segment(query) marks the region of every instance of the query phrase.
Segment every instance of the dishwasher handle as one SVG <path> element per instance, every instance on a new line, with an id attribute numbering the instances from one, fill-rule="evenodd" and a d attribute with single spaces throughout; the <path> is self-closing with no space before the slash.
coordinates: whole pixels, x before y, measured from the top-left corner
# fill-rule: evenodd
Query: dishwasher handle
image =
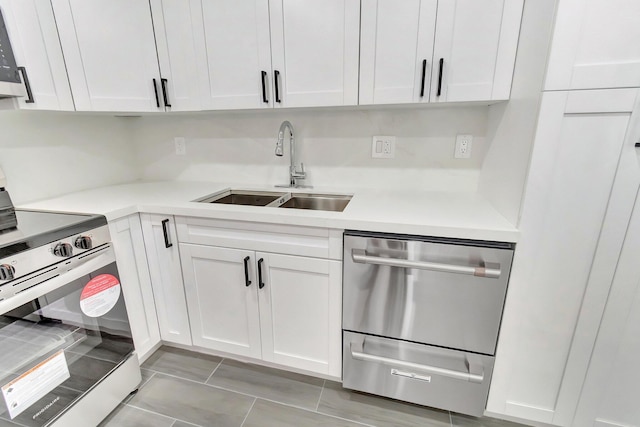
<path id="1" fill-rule="evenodd" d="M 390 258 L 368 255 L 365 250 L 359 249 L 352 249 L 352 260 L 357 263 L 371 264 L 405 268 L 410 268 L 450 273 L 462 274 L 495 279 L 500 278 L 501 270 L 499 263 L 495 268 L 483 267 L 465 266 L 450 264 L 411 260 L 395 258 Z"/>
<path id="2" fill-rule="evenodd" d="M 377 363 L 397 367 L 401 367 L 422 373 L 442 376 L 454 379 L 466 381 L 474 383 L 482 383 L 484 380 L 484 372 L 477 374 L 469 372 L 464 372 L 428 365 L 421 364 L 365 353 L 361 351 L 354 350 L 354 343 L 351 343 L 350 348 L 350 352 L 353 359 Z"/>

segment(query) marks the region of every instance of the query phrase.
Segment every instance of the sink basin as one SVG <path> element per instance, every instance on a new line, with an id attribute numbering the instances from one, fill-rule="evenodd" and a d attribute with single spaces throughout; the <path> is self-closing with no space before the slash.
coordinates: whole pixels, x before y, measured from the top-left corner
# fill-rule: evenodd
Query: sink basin
<path id="1" fill-rule="evenodd" d="M 287 193 L 278 192 L 258 191 L 232 190 L 227 190 L 227 191 L 203 198 L 195 201 L 203 203 L 229 204 L 236 205 L 267 206 L 287 194 Z"/>
<path id="2" fill-rule="evenodd" d="M 285 208 L 319 210 L 341 212 L 345 209 L 351 199 L 351 196 L 341 195 L 308 194 L 297 193 L 293 193 L 287 201 L 278 207 Z"/>
<path id="3" fill-rule="evenodd" d="M 338 195 L 307 193 L 291 193 L 262 191 L 240 190 L 227 190 L 222 192 L 211 195 L 195 200 L 194 202 L 222 204 L 256 206 L 263 206 L 287 208 L 341 212 L 345 209 L 353 196 L 347 195 Z"/>

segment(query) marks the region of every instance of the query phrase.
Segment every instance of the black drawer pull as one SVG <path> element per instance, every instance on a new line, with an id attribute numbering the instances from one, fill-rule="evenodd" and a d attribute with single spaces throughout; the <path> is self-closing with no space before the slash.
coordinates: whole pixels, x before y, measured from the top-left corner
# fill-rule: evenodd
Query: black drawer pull
<path id="1" fill-rule="evenodd" d="M 155 97 L 157 108 L 160 108 L 160 103 L 158 93 L 157 82 L 155 78 L 151 80 L 153 80 L 153 84 L 155 95 Z"/>
<path id="2" fill-rule="evenodd" d="M 425 59 L 423 60 L 422 69 L 422 77 L 421 86 L 420 97 L 424 97 L 425 91 L 425 82 L 426 76 L 427 60 Z"/>
<path id="3" fill-rule="evenodd" d="M 35 102 L 33 96 L 33 95 L 30 84 L 25 67 L 18 67 L 18 70 L 21 72 L 23 81 L 27 95 L 27 100 L 23 101 L 26 103 L 33 103 Z"/>
<path id="4" fill-rule="evenodd" d="M 278 70 L 274 70 L 274 76 L 275 96 L 275 100 L 277 103 L 281 103 L 281 101 L 279 91 L 279 81 L 280 73 Z"/>
<path id="5" fill-rule="evenodd" d="M 168 100 L 168 91 L 167 86 L 168 80 L 164 78 L 161 78 L 161 83 L 163 94 L 163 98 L 165 107 L 171 107 L 171 105 Z"/>
<path id="6" fill-rule="evenodd" d="M 173 245 L 169 240 L 169 236 L 167 226 L 170 220 L 166 219 L 162 221 L 163 234 L 164 236 L 165 248 L 169 248 L 173 246 Z"/>
<path id="7" fill-rule="evenodd" d="M 264 260 L 262 257 L 258 262 L 258 275 L 259 285 L 259 289 L 262 289 L 265 285 L 264 281 L 263 283 L 262 265 L 264 261 Z"/>
<path id="8" fill-rule="evenodd" d="M 437 95 L 438 97 L 441 96 L 442 82 L 443 74 L 444 58 L 440 58 L 439 63 L 439 71 L 438 82 Z"/>
<path id="9" fill-rule="evenodd" d="M 250 286 L 252 283 L 249 278 L 249 275 L 248 264 L 250 260 L 250 256 L 246 256 L 243 261 L 244 261 L 245 283 L 246 287 Z"/>
<path id="10" fill-rule="evenodd" d="M 266 84 L 267 72 L 265 71 L 261 71 L 262 94 L 263 101 L 264 103 L 268 103 L 269 102 L 267 98 L 266 89 Z"/>

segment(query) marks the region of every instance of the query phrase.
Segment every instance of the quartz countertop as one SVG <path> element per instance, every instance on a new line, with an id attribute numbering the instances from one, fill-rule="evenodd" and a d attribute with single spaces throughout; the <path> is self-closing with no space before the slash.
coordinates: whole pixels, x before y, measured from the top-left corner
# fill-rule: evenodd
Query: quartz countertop
<path id="1" fill-rule="evenodd" d="M 260 186 L 235 185 L 230 183 L 168 181 L 164 182 L 138 182 L 97 188 L 73 193 L 45 200 L 23 204 L 17 207 L 27 209 L 104 214 L 109 221 L 140 212 L 182 216 L 188 216 L 305 226 L 382 232 L 506 242 L 517 242 L 519 231 L 508 221 L 481 195 L 468 192 L 429 192 L 425 191 L 357 189 L 332 191 L 324 189 L 295 189 L 291 191 L 333 194 L 349 194 L 354 196 L 343 212 L 316 211 L 296 209 L 199 203 L 192 201 L 230 188 L 241 189 L 289 192 L 289 189 Z"/>

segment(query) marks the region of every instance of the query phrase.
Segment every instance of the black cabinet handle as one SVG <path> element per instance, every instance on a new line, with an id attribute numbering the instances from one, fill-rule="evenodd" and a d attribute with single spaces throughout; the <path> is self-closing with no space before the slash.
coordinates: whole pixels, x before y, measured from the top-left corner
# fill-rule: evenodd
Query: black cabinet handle
<path id="1" fill-rule="evenodd" d="M 164 105 L 167 107 L 171 107 L 171 105 L 168 101 L 168 95 L 167 86 L 168 80 L 164 78 L 161 78 L 161 83 L 163 94 Z"/>
<path id="2" fill-rule="evenodd" d="M 252 283 L 249 278 L 249 275 L 248 264 L 250 260 L 250 257 L 248 256 L 247 255 L 244 259 L 245 280 L 245 283 L 246 287 L 250 286 Z"/>
<path id="3" fill-rule="evenodd" d="M 281 103 L 281 101 L 279 93 L 279 79 L 280 73 L 278 70 L 274 70 L 274 75 L 275 95 L 275 100 L 277 103 Z"/>
<path id="4" fill-rule="evenodd" d="M 438 97 L 441 96 L 442 83 L 443 71 L 444 62 L 444 58 L 440 58 L 439 63 L 439 73 L 438 82 L 437 95 Z"/>
<path id="5" fill-rule="evenodd" d="M 636 148 L 640 148 L 640 142 L 636 142 L 635 145 Z"/>
<path id="6" fill-rule="evenodd" d="M 159 99 L 157 85 L 156 79 L 155 78 L 151 80 L 153 80 L 153 84 L 155 95 L 155 97 L 157 108 L 160 108 L 160 104 Z"/>
<path id="7" fill-rule="evenodd" d="M 265 285 L 264 281 L 263 283 L 262 266 L 264 260 L 262 257 L 258 262 L 258 275 L 259 285 L 259 289 L 262 289 Z"/>
<path id="8" fill-rule="evenodd" d="M 33 103 L 35 102 L 33 96 L 31 88 L 25 67 L 18 67 L 18 69 L 21 73 L 23 82 L 24 83 L 27 94 L 27 100 L 23 101 L 26 103 Z"/>
<path id="9" fill-rule="evenodd" d="M 169 248 L 173 246 L 173 245 L 169 240 L 169 236 L 167 226 L 170 220 L 166 219 L 162 221 L 163 234 L 164 236 L 165 248 Z"/>
<path id="10" fill-rule="evenodd" d="M 422 65 L 422 77 L 421 86 L 420 97 L 424 97 L 425 91 L 425 83 L 426 75 L 427 61 L 428 60 L 424 59 Z"/>
<path id="11" fill-rule="evenodd" d="M 266 84 L 267 72 L 265 71 L 261 71 L 262 91 L 262 96 L 264 104 L 269 102 L 267 98 L 266 89 Z"/>

